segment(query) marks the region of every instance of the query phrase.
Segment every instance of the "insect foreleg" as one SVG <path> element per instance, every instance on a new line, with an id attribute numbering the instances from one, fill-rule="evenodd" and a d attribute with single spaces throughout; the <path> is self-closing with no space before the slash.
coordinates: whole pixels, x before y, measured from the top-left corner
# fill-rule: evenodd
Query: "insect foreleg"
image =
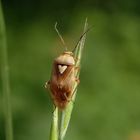
<path id="1" fill-rule="evenodd" d="M 45 83 L 45 88 L 48 89 L 49 89 L 50 83 L 50 81 L 49 81 Z"/>
<path id="2" fill-rule="evenodd" d="M 75 78 L 75 81 L 77 82 L 77 86 L 80 82 L 79 78 Z"/>
<path id="3" fill-rule="evenodd" d="M 78 73 L 80 69 L 79 65 L 78 67 L 77 65 L 75 68 L 75 73 Z"/>

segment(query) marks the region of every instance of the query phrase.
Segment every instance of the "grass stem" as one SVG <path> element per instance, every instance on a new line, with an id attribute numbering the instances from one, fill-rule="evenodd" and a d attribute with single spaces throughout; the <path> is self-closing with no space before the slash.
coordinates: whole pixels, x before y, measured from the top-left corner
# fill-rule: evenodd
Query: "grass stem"
<path id="1" fill-rule="evenodd" d="M 50 140 L 58 140 L 58 108 L 56 107 L 53 113 L 52 124 L 51 125 L 50 136 Z"/>
<path id="2" fill-rule="evenodd" d="M 13 140 L 13 136 L 12 121 L 11 104 L 10 92 L 9 75 L 8 57 L 7 48 L 6 34 L 4 18 L 2 9 L 2 5 L 1 0 L 0 1 L 0 41 L 1 57 L 1 64 L 2 80 L 3 96 L 4 105 L 5 121 L 6 138 L 6 140 Z"/>

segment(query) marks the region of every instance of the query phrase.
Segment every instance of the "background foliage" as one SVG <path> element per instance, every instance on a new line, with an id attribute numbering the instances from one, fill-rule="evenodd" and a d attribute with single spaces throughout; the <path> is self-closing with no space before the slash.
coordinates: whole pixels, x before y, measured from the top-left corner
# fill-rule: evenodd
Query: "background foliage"
<path id="1" fill-rule="evenodd" d="M 13 114 L 14 136 L 15 140 L 45 140 L 49 138 L 49 132 L 52 113 L 52 102 L 47 91 L 44 88 L 44 83 L 48 80 L 50 76 L 53 59 L 63 51 L 60 41 L 54 29 L 54 24 L 57 20 L 59 24 L 59 29 L 68 45 L 70 50 L 74 47 L 82 31 L 86 16 L 88 19 L 89 25 L 94 25 L 92 31 L 88 34 L 82 61 L 81 80 L 73 113 L 70 125 L 66 138 L 66 140 L 76 139 L 83 140 L 87 139 L 104 140 L 134 140 L 140 137 L 140 52 L 140 7 L 139 9 L 140 1 L 136 0 L 117 0 L 119 1 L 111 0 L 104 1 L 102 0 L 88 0 L 84 1 L 76 0 L 63 0 L 59 1 L 53 0 L 49 1 L 41 0 L 40 1 L 34 0 L 12 0 L 14 1 L 3 0 L 3 5 L 5 16 L 7 29 L 9 61 L 10 65 L 10 73 L 12 92 L 12 106 Z M 0 140 L 5 140 L 4 129 L 4 123 L 2 99 L 1 86 L 1 80 L 0 82 Z"/>

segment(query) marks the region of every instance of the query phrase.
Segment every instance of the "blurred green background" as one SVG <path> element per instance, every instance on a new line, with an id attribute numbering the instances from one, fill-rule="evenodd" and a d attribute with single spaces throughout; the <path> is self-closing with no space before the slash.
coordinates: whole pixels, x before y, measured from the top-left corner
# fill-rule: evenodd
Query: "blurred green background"
<path id="1" fill-rule="evenodd" d="M 83 1 L 77 0 L 60 0 L 62 1 L 53 0 L 49 1 L 45 0 L 12 0 L 14 1 L 2 0 L 7 30 L 8 47 L 10 70 L 10 80 L 12 93 L 12 108 L 13 118 L 14 140 L 49 140 L 49 132 L 52 114 L 52 102 L 50 99 L 49 92 L 44 89 L 44 84 L 50 77 L 51 70 L 53 59 L 57 56 L 64 50 L 54 29 L 54 25 L 57 20 L 59 28 L 58 27 L 70 50 L 73 48 L 82 33 L 85 19 L 87 16 L 89 25 L 94 25 L 93 29 L 88 33 L 82 60 L 82 66 L 80 78 L 81 82 L 78 88 L 78 92 L 69 128 L 65 140 L 140 140 L 140 1 L 136 0 L 105 0 L 87 0 Z M 1 81 L 0 82 L 0 140 L 5 140 L 4 127 Z"/>

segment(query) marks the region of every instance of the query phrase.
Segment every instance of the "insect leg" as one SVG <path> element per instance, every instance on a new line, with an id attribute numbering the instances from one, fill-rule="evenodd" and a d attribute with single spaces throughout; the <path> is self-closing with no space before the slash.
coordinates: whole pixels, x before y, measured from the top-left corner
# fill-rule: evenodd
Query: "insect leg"
<path id="1" fill-rule="evenodd" d="M 77 86 L 80 82 L 79 78 L 75 78 L 75 81 L 77 82 Z"/>
<path id="2" fill-rule="evenodd" d="M 49 81 L 45 83 L 45 88 L 48 89 L 49 89 L 50 81 Z"/>
<path id="3" fill-rule="evenodd" d="M 71 97 L 70 101 L 74 104 L 75 103 L 73 99 L 73 96 L 75 92 L 76 94 L 77 87 L 78 86 L 76 86 L 73 91 Z M 79 79 L 78 78 L 78 80 L 79 80 Z"/>
<path id="4" fill-rule="evenodd" d="M 66 97 L 67 102 L 71 102 L 70 101 L 74 104 L 74 101 L 72 99 L 73 93 L 70 99 L 69 100 L 67 96 L 66 95 L 66 94 L 63 95 Z"/>
<path id="5" fill-rule="evenodd" d="M 68 102 L 72 100 L 68 99 L 67 95 L 65 94 L 67 93 L 64 93 L 64 95 L 66 99 Z"/>
<path id="6" fill-rule="evenodd" d="M 74 104 L 74 101 L 72 99 L 73 94 L 69 100 L 66 94 L 67 93 L 64 93 L 65 99 L 66 97 L 67 102 L 71 102 L 70 101 Z"/>
<path id="7" fill-rule="evenodd" d="M 75 70 L 79 71 L 80 69 L 80 67 L 79 66 L 75 66 Z"/>
<path id="8" fill-rule="evenodd" d="M 74 59 L 77 64 L 77 61 L 79 61 L 79 59 L 80 58 L 76 57 Z"/>
<path id="9" fill-rule="evenodd" d="M 76 76 L 78 72 L 79 72 L 80 68 L 81 67 L 77 66 L 76 65 L 75 70 Z M 78 79 L 77 77 L 76 79 Z"/>

